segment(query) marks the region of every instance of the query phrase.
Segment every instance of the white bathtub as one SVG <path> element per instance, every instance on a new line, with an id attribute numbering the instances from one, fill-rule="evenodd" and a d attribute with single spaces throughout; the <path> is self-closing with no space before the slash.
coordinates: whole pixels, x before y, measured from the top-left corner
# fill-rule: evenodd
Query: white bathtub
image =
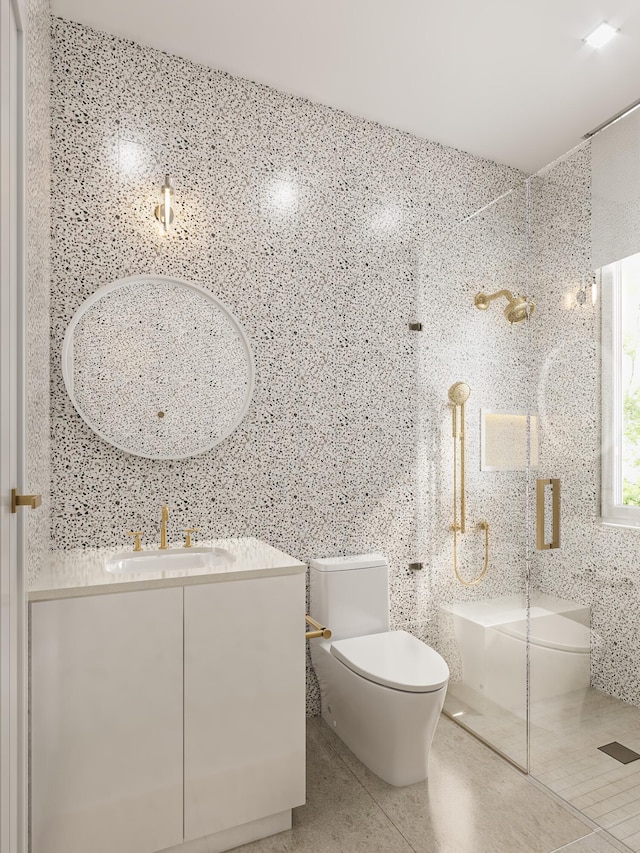
<path id="1" fill-rule="evenodd" d="M 486 698 L 509 710 L 522 710 L 525 704 L 526 690 L 526 652 L 527 624 L 526 611 L 519 598 L 506 598 L 481 602 L 465 603 L 448 606 L 442 609 L 453 617 L 453 626 L 462 664 L 462 683 Z M 588 688 L 590 681 L 590 610 L 586 607 L 546 596 L 532 602 L 530 625 L 530 693 L 532 703 Z"/>

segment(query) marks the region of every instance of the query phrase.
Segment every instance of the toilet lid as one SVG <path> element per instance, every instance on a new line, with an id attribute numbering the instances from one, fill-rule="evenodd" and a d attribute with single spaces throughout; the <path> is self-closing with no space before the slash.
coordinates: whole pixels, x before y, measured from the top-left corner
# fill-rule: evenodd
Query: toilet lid
<path id="1" fill-rule="evenodd" d="M 440 689 L 446 685 L 449 677 L 449 670 L 445 661 L 436 651 L 405 631 L 388 632 L 339 640 L 331 644 L 331 653 L 346 666 L 370 681 L 399 690 L 420 693 L 433 692 Z"/>

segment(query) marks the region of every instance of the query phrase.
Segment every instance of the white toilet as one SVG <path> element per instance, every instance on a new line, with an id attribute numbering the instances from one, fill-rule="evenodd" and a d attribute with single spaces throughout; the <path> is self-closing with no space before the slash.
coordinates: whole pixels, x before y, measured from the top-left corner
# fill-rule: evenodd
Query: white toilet
<path id="1" fill-rule="evenodd" d="M 373 772 L 392 785 L 405 786 L 427 778 L 430 748 L 445 696 L 449 675 L 447 664 L 437 652 L 406 631 L 389 631 L 388 563 L 383 555 L 365 555 L 311 560 L 310 566 L 310 613 L 333 633 L 330 640 L 311 640 L 311 658 L 320 684 L 322 716 L 354 754 Z"/>

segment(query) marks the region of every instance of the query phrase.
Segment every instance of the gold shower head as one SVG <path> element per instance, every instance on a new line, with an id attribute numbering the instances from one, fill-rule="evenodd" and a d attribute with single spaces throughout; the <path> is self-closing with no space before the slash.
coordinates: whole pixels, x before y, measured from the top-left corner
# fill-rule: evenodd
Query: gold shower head
<path id="1" fill-rule="evenodd" d="M 503 296 L 508 300 L 508 304 L 504 310 L 504 315 L 510 323 L 515 323 L 523 321 L 532 315 L 535 309 L 535 303 L 522 296 L 515 296 L 509 291 L 504 289 L 490 295 L 483 292 L 478 293 L 475 298 L 474 303 L 477 308 L 481 310 L 486 310 L 491 302 L 495 299 Z"/>

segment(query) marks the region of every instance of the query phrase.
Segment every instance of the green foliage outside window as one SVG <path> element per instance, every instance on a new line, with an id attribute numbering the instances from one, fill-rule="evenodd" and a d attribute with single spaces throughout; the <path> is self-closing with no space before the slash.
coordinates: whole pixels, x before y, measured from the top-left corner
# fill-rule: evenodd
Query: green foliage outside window
<path id="1" fill-rule="evenodd" d="M 623 505 L 630 506 L 640 506 L 640 388 L 631 388 L 635 371 L 637 355 L 637 341 L 632 341 L 629 337 L 625 336 L 623 351 L 631 360 L 631 379 L 625 391 L 623 402 L 623 416 L 625 447 L 625 456 L 629 464 L 638 471 L 635 482 L 623 477 Z"/>

